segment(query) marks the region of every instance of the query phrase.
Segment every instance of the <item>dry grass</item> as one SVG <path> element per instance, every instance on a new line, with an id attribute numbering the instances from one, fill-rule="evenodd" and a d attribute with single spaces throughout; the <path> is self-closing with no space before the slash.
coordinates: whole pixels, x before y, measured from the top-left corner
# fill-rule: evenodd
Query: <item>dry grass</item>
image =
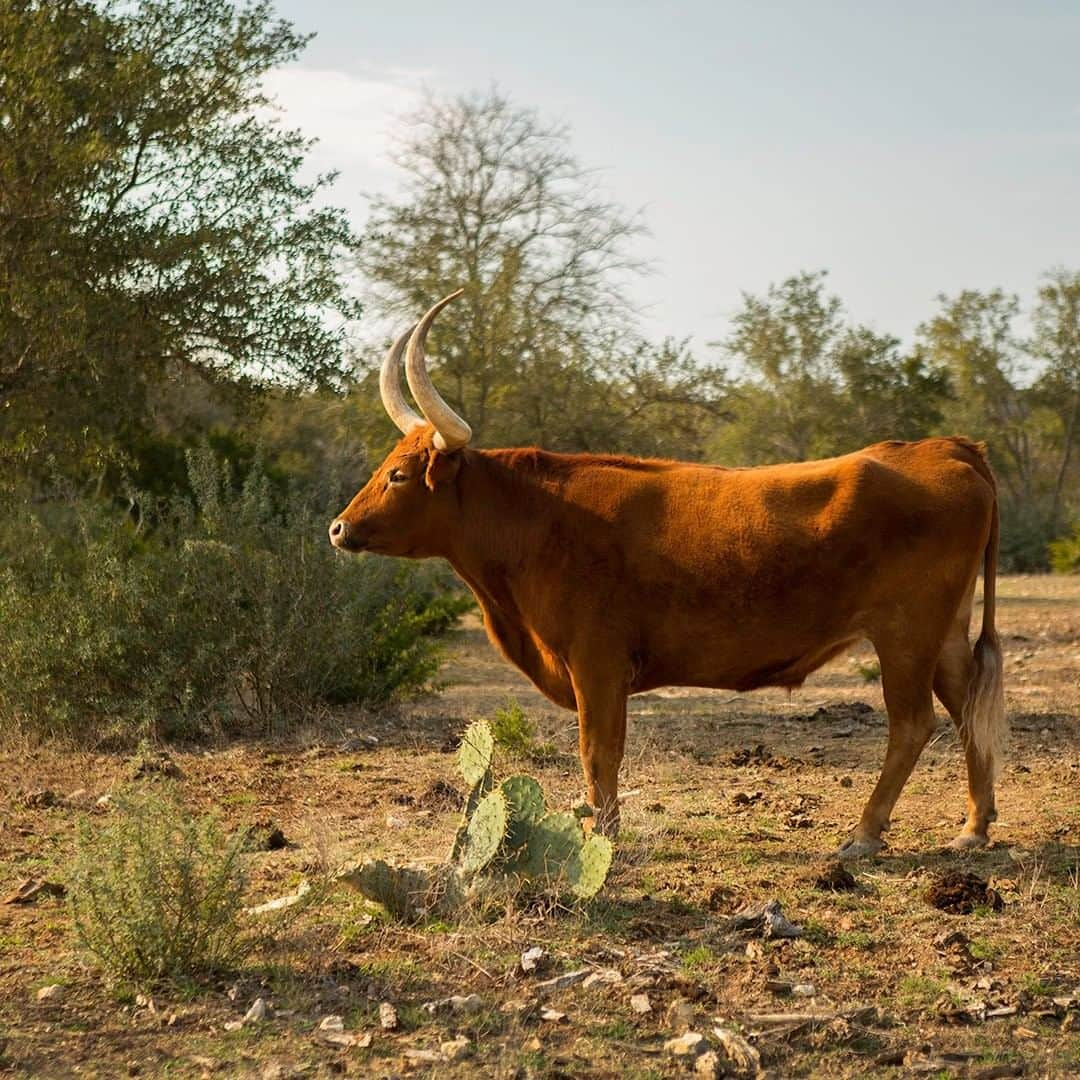
<path id="1" fill-rule="evenodd" d="M 904 1057 L 963 1076 L 997 1065 L 1023 1064 L 1029 1076 L 1067 1076 L 1080 1069 L 1080 1038 L 1052 999 L 1080 992 L 1080 578 L 1008 578 L 1000 589 L 1013 750 L 1001 786 L 995 847 L 963 857 L 943 849 L 963 818 L 965 777 L 956 739 L 945 719 L 901 800 L 885 854 L 856 867 L 858 890 L 833 893 L 814 888 L 813 879 L 857 817 L 882 761 L 885 733 L 880 684 L 866 681 L 849 657 L 831 664 L 794 697 L 775 691 L 745 696 L 677 689 L 634 698 L 624 786 L 624 830 L 606 897 L 585 911 L 506 909 L 463 926 L 397 927 L 373 917 L 358 896 L 338 891 L 305 912 L 288 936 L 221 983 L 177 988 L 149 1005 L 113 991 L 74 949 L 66 908 L 57 900 L 0 908 L 0 1065 L 15 1076 L 117 1076 L 137 1061 L 142 1076 L 261 1075 L 299 1075 L 427 1073 L 440 1076 L 639 1077 L 684 1074 L 660 1049 L 670 1033 L 663 1012 L 676 997 L 690 999 L 705 1032 L 717 1015 L 753 1034 L 770 1076 L 906 1076 L 887 1062 Z M 457 815 L 429 797 L 435 780 L 456 782 L 448 740 L 471 719 L 519 700 L 550 750 L 537 761 L 507 762 L 539 776 L 553 801 L 566 807 L 581 796 L 573 720 L 538 697 L 469 624 L 457 634 L 445 692 L 390 717 L 341 717 L 341 725 L 379 736 L 379 747 L 252 742 L 172 754 L 183 776 L 167 781 L 193 809 L 216 807 L 231 819 L 278 824 L 292 846 L 249 856 L 256 901 L 291 892 L 302 878 L 363 853 L 415 861 L 444 855 Z M 22 794 L 43 788 L 82 804 L 129 781 L 123 758 L 22 743 L 0 753 L 0 893 L 32 874 L 63 881 L 80 811 L 71 805 L 28 807 Z M 549 1003 L 567 1016 L 560 1024 L 541 1020 L 516 961 L 522 948 L 543 945 L 550 974 L 584 965 L 619 969 L 622 984 L 561 992 Z M 1006 902 L 1003 912 L 948 916 L 923 898 L 936 873 L 968 869 L 993 880 Z M 723 920 L 742 905 L 772 899 L 808 931 L 803 939 L 734 946 Z M 875 1006 L 855 1020 L 776 1031 L 753 1024 L 756 1014 Z M 348 1032 L 373 1032 L 370 1048 L 341 1051 L 317 1042 L 312 1030 L 326 1014 L 341 1014 Z M 454 1065 L 411 1065 L 405 1050 L 431 1049 L 460 1032 L 473 1041 L 474 1056 Z M 484 1008 L 467 1016 L 428 1016 L 422 1003 L 475 991 Z M 226 1032 L 257 995 L 274 1007 L 270 1021 Z M 654 1013 L 640 1018 L 628 1006 L 635 975 L 651 998 Z M 378 1003 L 395 1002 L 402 1027 L 392 1035 L 379 1030 Z M 66 984 L 60 1001 L 38 1003 L 33 991 L 50 981 Z M 813 999 L 779 996 L 784 982 L 813 984 Z M 977 1020 L 981 1003 L 1018 1010 L 999 1019 Z M 963 950 L 934 943 L 954 927 L 968 938 Z"/>

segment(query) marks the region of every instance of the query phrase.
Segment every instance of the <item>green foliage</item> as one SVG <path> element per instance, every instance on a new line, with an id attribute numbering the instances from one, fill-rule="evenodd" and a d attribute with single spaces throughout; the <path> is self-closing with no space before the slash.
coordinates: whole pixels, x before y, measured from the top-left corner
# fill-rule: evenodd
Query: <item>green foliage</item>
<path id="1" fill-rule="evenodd" d="M 129 734 L 193 734 L 209 726 L 237 729 L 258 725 L 262 730 L 322 705 L 352 702 L 373 705 L 424 686 L 436 671 L 439 657 L 432 638 L 450 625 L 466 604 L 430 571 L 386 560 L 339 557 L 324 540 L 328 513 L 295 496 L 279 509 L 264 470 L 256 461 L 240 484 L 208 450 L 188 455 L 193 500 L 176 499 L 154 509 L 133 503 L 142 523 L 84 501 L 45 505 L 31 518 L 10 517 L 0 538 L 0 712 L 31 729 L 89 737 L 117 725 Z"/>
<path id="2" fill-rule="evenodd" d="M 1080 524 L 1076 524 L 1070 534 L 1051 543 L 1049 551 L 1051 564 L 1055 572 L 1065 574 L 1080 573 Z"/>
<path id="3" fill-rule="evenodd" d="M 296 384 L 335 378 L 341 373 L 345 323 L 359 312 L 346 290 L 340 256 L 356 246 L 343 212 L 318 206 L 332 177 L 301 178 L 309 141 L 282 125 L 263 92 L 264 75 L 299 56 L 306 40 L 261 0 L 73 0 L 61 4 L 30 0 L 13 0 L 0 6 L 0 192 L 0 395 L 8 406 L 0 417 L 0 439 L 29 439 L 37 456 L 62 451 L 69 467 L 89 466 L 95 449 L 127 445 L 150 430 L 162 391 L 200 371 L 209 387 L 227 377 L 235 390 L 259 382 Z"/>
<path id="4" fill-rule="evenodd" d="M 244 830 L 227 836 L 213 817 L 192 818 L 176 803 L 149 794 L 120 802 L 106 822 L 84 820 L 79 827 L 76 852 L 68 881 L 69 903 L 78 940 L 102 965 L 113 979 L 149 986 L 164 980 L 206 975 L 225 970 L 242 960 L 253 944 L 241 921 L 246 879 L 241 856 Z"/>
<path id="5" fill-rule="evenodd" d="M 511 701 L 504 707 L 496 710 L 489 724 L 490 730 L 496 744 L 512 753 L 527 755 L 533 746 L 536 734 L 536 728 L 517 701 Z"/>

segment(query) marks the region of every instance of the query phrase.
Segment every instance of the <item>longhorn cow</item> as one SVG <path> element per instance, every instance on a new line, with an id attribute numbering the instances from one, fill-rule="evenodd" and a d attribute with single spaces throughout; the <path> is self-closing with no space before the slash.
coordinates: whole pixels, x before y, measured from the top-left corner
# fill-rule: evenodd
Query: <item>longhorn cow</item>
<path id="1" fill-rule="evenodd" d="M 540 449 L 472 449 L 470 426 L 438 395 L 425 366 L 425 342 L 434 319 L 461 290 L 436 304 L 390 347 L 380 373 L 381 400 L 403 437 L 329 529 L 332 544 L 347 551 L 447 560 L 476 596 L 490 640 L 554 703 L 578 713 L 580 758 L 599 827 L 612 834 L 618 827 L 617 777 L 624 751 L 627 696 L 671 684 L 748 691 L 764 686 L 799 687 L 812 672 L 862 638 L 877 651 L 888 718 L 888 746 L 880 778 L 840 856 L 854 857 L 878 851 L 895 804 L 935 726 L 934 694 L 958 726 L 968 773 L 967 821 L 953 846 L 985 846 L 995 813 L 994 784 L 1005 728 L 1001 650 L 994 623 L 999 506 L 984 446 L 959 437 L 883 442 L 833 459 L 753 468 L 731 468 L 620 456 L 548 453 Z M 968 632 L 979 569 L 985 575 L 981 630 L 973 649 Z M 403 355 L 407 382 L 421 415 L 408 404 L 399 382 Z"/>

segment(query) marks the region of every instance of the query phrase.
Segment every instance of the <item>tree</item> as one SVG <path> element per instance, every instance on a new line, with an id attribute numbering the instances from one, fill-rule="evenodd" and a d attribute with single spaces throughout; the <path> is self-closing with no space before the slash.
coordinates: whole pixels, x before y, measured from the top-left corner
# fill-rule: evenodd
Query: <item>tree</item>
<path id="1" fill-rule="evenodd" d="M 1039 404 L 1055 416 L 1058 426 L 1056 437 L 1056 461 L 1049 500 L 1048 521 L 1051 532 L 1058 535 L 1066 523 L 1067 502 L 1070 492 L 1069 483 L 1075 473 L 1077 443 L 1080 438 L 1080 272 L 1070 272 L 1060 268 L 1049 273 L 1039 291 L 1032 318 L 1034 331 L 1028 347 L 1030 353 L 1043 365 L 1042 373 L 1034 386 L 1034 395 Z"/>
<path id="2" fill-rule="evenodd" d="M 1031 384 L 1030 351 L 1014 327 L 1020 312 L 1019 298 L 996 289 L 986 293 L 967 289 L 954 297 L 939 296 L 940 311 L 918 329 L 919 336 L 930 357 L 948 370 L 954 393 L 944 416 L 948 429 L 986 440 L 999 483 L 1003 520 L 1003 564 L 1015 570 L 1045 569 L 1048 543 L 1057 533 L 1053 494 L 1061 452 L 1057 418 L 1041 401 Z"/>
<path id="3" fill-rule="evenodd" d="M 677 397 L 699 423 L 719 409 L 719 373 L 695 367 L 682 347 L 669 343 L 657 348 L 644 343 L 634 328 L 625 288 L 627 277 L 644 268 L 629 248 L 642 226 L 607 200 L 570 151 L 566 127 L 546 124 L 531 110 L 518 108 L 498 92 L 445 100 L 431 99 L 409 119 L 395 158 L 406 184 L 403 198 L 374 197 L 358 264 L 370 283 L 376 310 L 405 324 L 454 287 L 464 287 L 465 297 L 445 311 L 432 335 L 440 392 L 468 419 L 478 442 L 493 444 L 538 441 L 553 449 L 642 450 L 685 445 L 679 440 L 658 440 L 643 419 L 657 420 Z M 359 389 L 369 397 L 373 382 L 368 378 Z M 390 431 L 380 420 L 381 439 Z"/>
<path id="4" fill-rule="evenodd" d="M 308 142 L 280 125 L 260 87 L 263 73 L 296 57 L 306 41 L 259 0 L 236 6 L 226 0 L 0 0 L 0 427 L 7 451 L 34 445 L 70 456 L 128 443 L 150 424 L 155 390 L 198 373 L 208 383 L 313 385 L 340 375 L 346 322 L 359 314 L 340 273 L 339 259 L 356 241 L 340 211 L 314 208 L 313 199 L 333 177 L 299 178 Z"/>

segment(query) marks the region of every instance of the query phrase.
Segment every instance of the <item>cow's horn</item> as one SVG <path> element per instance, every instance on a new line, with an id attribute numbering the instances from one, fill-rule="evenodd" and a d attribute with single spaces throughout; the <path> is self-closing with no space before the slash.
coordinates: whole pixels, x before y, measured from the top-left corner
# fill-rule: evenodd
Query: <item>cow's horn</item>
<path id="1" fill-rule="evenodd" d="M 424 345 L 429 329 L 442 308 L 462 294 L 464 290 L 460 289 L 434 304 L 417 325 L 409 340 L 406 355 L 406 376 L 409 387 L 422 413 L 435 429 L 436 433 L 434 443 L 437 449 L 447 451 L 455 450 L 467 444 L 473 435 L 470 426 L 450 408 L 435 388 L 426 369 Z"/>
<path id="2" fill-rule="evenodd" d="M 385 356 L 380 373 L 379 383 L 381 399 L 385 409 L 394 423 L 404 434 L 408 434 L 418 426 L 423 426 L 424 421 L 407 402 L 401 388 L 400 376 L 402 355 L 415 328 L 415 324 L 395 340 Z"/>

